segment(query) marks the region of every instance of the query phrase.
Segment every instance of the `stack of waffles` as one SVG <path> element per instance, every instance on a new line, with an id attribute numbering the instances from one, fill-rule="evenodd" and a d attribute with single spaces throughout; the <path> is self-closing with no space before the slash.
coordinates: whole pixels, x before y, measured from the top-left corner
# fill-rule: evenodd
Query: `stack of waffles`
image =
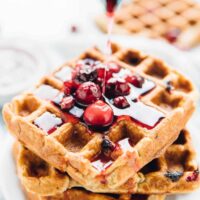
<path id="1" fill-rule="evenodd" d="M 124 3 L 121 7 L 116 13 L 114 17 L 114 23 L 113 32 L 117 33 L 133 35 L 140 35 L 155 38 L 161 39 L 169 42 L 181 48 L 186 49 L 196 46 L 200 43 L 200 4 L 193 0 L 153 0 L 131 0 L 127 2 L 129 3 Z M 101 16 L 98 16 L 96 20 L 97 25 L 105 32 L 107 32 L 107 20 L 105 15 Z"/>
<path id="2" fill-rule="evenodd" d="M 3 109 L 3 114 L 5 122 L 9 131 L 16 139 L 13 149 L 14 157 L 16 161 L 18 175 L 21 181 L 27 199 L 40 199 L 44 200 L 55 199 L 64 200 L 68 199 L 73 200 L 114 200 L 118 199 L 129 200 L 162 200 L 169 194 L 188 193 L 199 187 L 200 183 L 198 167 L 195 152 L 191 142 L 190 134 L 185 127 L 194 110 L 197 93 L 192 83 L 184 76 L 167 65 L 163 61 L 133 49 L 124 48 L 116 44 L 112 44 L 112 54 L 109 60 L 99 48 L 95 47 L 87 50 L 77 58 L 69 61 L 41 80 L 33 90 L 24 93 L 14 98 L 11 102 L 6 104 Z"/>

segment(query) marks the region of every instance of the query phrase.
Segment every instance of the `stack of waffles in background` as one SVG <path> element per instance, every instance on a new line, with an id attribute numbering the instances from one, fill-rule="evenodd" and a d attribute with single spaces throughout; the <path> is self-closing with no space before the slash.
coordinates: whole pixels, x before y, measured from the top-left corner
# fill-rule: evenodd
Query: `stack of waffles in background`
<path id="1" fill-rule="evenodd" d="M 132 0 L 124 3 L 116 14 L 114 18 L 114 22 L 113 33 L 127 34 L 132 35 L 138 35 L 161 39 L 169 42 L 181 48 L 186 49 L 196 46 L 200 43 L 200 4 L 193 0 L 156 0 L 158 1 L 150 0 Z M 105 15 L 103 16 L 97 16 L 96 21 L 97 25 L 105 32 L 107 32 L 107 20 Z"/>
<path id="2" fill-rule="evenodd" d="M 142 199 L 147 200 L 162 200 L 169 194 L 189 193 L 198 188 L 200 184 L 198 165 L 197 166 L 195 151 L 192 145 L 189 131 L 184 128 L 195 109 L 195 104 L 197 93 L 192 83 L 184 76 L 167 65 L 163 61 L 130 48 L 124 48 L 116 44 L 112 44 L 112 55 L 108 61 L 103 52 L 97 47 L 89 49 L 77 58 L 66 63 L 41 80 L 32 91 L 28 91 L 16 97 L 4 106 L 3 111 L 4 120 L 10 133 L 16 138 L 13 151 L 19 177 L 27 199 L 52 199 L 113 200 L 117 199 L 130 200 Z"/>

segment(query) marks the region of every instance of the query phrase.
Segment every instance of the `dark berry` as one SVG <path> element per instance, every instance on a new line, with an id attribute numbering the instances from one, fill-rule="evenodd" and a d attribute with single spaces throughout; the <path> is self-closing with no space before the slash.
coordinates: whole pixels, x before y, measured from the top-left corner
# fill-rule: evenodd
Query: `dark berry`
<path id="1" fill-rule="evenodd" d="M 187 177 L 186 180 L 188 182 L 196 181 L 198 179 L 199 175 L 199 170 L 195 170 L 192 174 L 192 175 Z"/>
<path id="2" fill-rule="evenodd" d="M 78 27 L 76 25 L 72 25 L 71 28 L 71 32 L 73 33 L 77 33 L 78 31 Z"/>
<path id="3" fill-rule="evenodd" d="M 114 143 L 109 140 L 110 139 L 104 138 L 103 139 L 101 145 L 102 151 L 107 153 L 107 152 L 112 151 L 116 148 L 115 147 Z"/>
<path id="4" fill-rule="evenodd" d="M 76 99 L 77 102 L 83 105 L 88 105 L 92 103 L 93 103 L 100 98 L 102 94 L 101 93 L 100 87 L 94 83 L 92 82 L 85 82 L 80 85 L 76 91 L 75 95 Z"/>
<path id="5" fill-rule="evenodd" d="M 142 76 L 138 75 L 134 75 L 126 77 L 126 81 L 127 81 L 133 85 L 138 88 L 142 88 L 143 85 L 145 80 Z"/>
<path id="6" fill-rule="evenodd" d="M 84 64 L 80 64 L 76 66 L 76 74 L 75 79 L 79 81 L 81 83 L 88 81 L 95 81 L 97 77 L 97 71 L 93 65 Z"/>
<path id="7" fill-rule="evenodd" d="M 128 83 L 124 80 L 122 79 L 112 78 L 110 79 L 109 79 L 106 85 L 106 96 L 110 98 L 113 98 L 114 97 L 128 95 L 130 92 L 130 87 Z"/>
<path id="8" fill-rule="evenodd" d="M 105 127 L 111 125 L 113 121 L 113 111 L 111 107 L 107 104 L 104 102 L 100 100 L 99 100 L 87 107 L 84 113 L 84 115 L 83 117 L 86 124 L 90 126 L 97 127 L 102 126 L 100 127 Z"/>
<path id="9" fill-rule="evenodd" d="M 67 96 L 63 98 L 60 104 L 62 110 L 67 110 L 71 109 L 74 105 L 74 100 L 72 96 Z"/>
<path id="10" fill-rule="evenodd" d="M 174 88 L 174 87 L 171 81 L 168 81 L 166 84 L 166 91 L 170 93 L 171 93 L 171 92 Z"/>
<path id="11" fill-rule="evenodd" d="M 114 73 L 108 70 L 107 71 L 104 65 L 101 65 L 96 68 L 97 72 L 97 74 L 98 78 L 102 80 L 103 81 L 104 77 L 106 81 L 112 77 L 112 73 Z"/>
<path id="12" fill-rule="evenodd" d="M 67 81 L 65 82 L 64 83 L 64 94 L 68 96 L 69 95 L 75 91 L 79 85 L 77 84 L 73 81 Z"/>
<path id="13" fill-rule="evenodd" d="M 116 107 L 121 108 L 126 108 L 130 106 L 130 105 L 127 100 L 124 96 L 121 96 L 114 98 L 113 102 Z"/>
<path id="14" fill-rule="evenodd" d="M 172 182 L 175 182 L 179 180 L 182 175 L 183 177 L 183 172 L 179 172 L 175 171 L 176 172 L 169 172 L 169 171 L 164 175 L 168 178 L 171 179 Z"/>
<path id="15" fill-rule="evenodd" d="M 99 62 L 95 59 L 90 58 L 86 58 L 84 59 L 83 59 L 79 61 L 78 61 L 77 65 L 81 65 L 81 66 L 85 65 L 94 66 L 98 64 Z"/>
<path id="16" fill-rule="evenodd" d="M 176 42 L 181 32 L 180 29 L 176 28 L 172 28 L 174 29 L 171 29 L 167 32 L 165 33 L 164 37 L 171 43 L 172 43 Z"/>

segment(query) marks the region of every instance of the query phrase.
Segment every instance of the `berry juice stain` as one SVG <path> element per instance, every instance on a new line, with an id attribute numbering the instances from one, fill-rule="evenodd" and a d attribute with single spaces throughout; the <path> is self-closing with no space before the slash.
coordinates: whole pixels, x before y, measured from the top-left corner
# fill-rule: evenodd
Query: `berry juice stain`
<path id="1" fill-rule="evenodd" d="M 92 161 L 92 166 L 98 170 L 99 171 L 103 173 L 106 169 L 110 167 L 114 161 L 114 160 L 111 155 L 113 152 L 117 151 L 124 152 L 131 151 L 132 147 L 131 141 L 130 138 L 125 138 L 120 140 L 116 143 L 112 143 L 110 140 L 106 139 L 103 139 L 101 149 L 100 155 L 99 153 Z"/>
<path id="2" fill-rule="evenodd" d="M 44 113 L 36 119 L 35 118 L 34 124 L 41 129 L 49 134 L 53 133 L 57 128 L 63 124 L 63 120 L 55 115 L 56 114 L 53 114 L 47 111 L 47 112 Z"/>

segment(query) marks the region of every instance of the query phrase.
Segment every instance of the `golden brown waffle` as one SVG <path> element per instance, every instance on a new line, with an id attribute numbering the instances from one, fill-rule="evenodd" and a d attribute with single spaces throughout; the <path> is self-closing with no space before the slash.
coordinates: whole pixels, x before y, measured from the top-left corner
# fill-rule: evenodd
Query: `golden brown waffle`
<path id="1" fill-rule="evenodd" d="M 134 119 L 126 118 L 120 118 L 106 133 L 109 140 L 117 146 L 121 146 L 118 150 L 113 152 L 111 159 L 105 163 L 99 162 L 102 151 L 101 147 L 104 140 L 104 134 L 98 132 L 92 132 L 82 123 L 72 120 L 66 112 L 63 112 L 50 101 L 45 100 L 57 95 L 63 87 L 63 78 L 68 79 L 70 75 L 69 71 L 82 59 L 89 58 L 104 62 L 106 59 L 103 55 L 97 48 L 93 48 L 87 51 L 78 58 L 65 64 L 50 75 L 43 78 L 34 91 L 23 94 L 15 98 L 12 102 L 5 105 L 3 109 L 3 114 L 5 122 L 10 132 L 29 149 L 45 160 L 51 165 L 60 170 L 67 173 L 75 180 L 85 187 L 94 190 L 113 192 L 130 178 L 134 176 L 137 183 L 141 179 L 136 174 L 142 167 L 155 158 L 160 156 L 176 139 L 195 109 L 195 104 L 196 92 L 191 82 L 181 74 L 169 67 L 162 61 L 132 49 L 124 49 L 116 45 L 112 45 L 113 53 L 111 60 L 117 64 L 122 68 L 120 74 L 126 73 L 130 74 L 134 73 L 144 77 L 144 88 L 142 85 L 142 96 L 140 88 L 133 88 L 135 101 L 131 102 L 134 106 L 133 110 L 138 109 Z M 51 134 L 47 134 L 48 124 L 52 119 L 57 126 L 51 130 Z M 122 110 L 123 114 L 132 113 L 132 108 Z M 43 130 L 34 124 L 39 125 L 44 118 L 47 123 L 42 122 Z M 124 142 L 130 147 L 127 149 L 122 147 Z M 62 77 L 62 73 L 69 75 Z M 129 138 L 133 144 L 129 145 Z M 63 119 L 66 123 L 61 125 Z M 103 165 L 99 170 L 99 164 Z M 143 125 L 145 122 L 149 126 Z M 134 190 L 133 185 L 130 189 Z"/>
<path id="2" fill-rule="evenodd" d="M 78 200 L 76 199 L 85 200 L 163 200 L 165 199 L 165 195 L 116 195 L 98 194 L 89 192 L 82 189 L 78 189 L 78 188 L 76 189 L 71 189 L 64 192 L 64 193 L 53 196 L 49 196 L 47 197 L 41 196 L 25 191 L 25 192 L 27 199 L 28 200 Z"/>
<path id="3" fill-rule="evenodd" d="M 82 188 L 67 189 L 63 192 L 56 190 L 56 187 L 61 188 L 55 183 L 59 183 L 58 179 L 51 175 L 49 179 L 43 177 L 39 182 L 35 180 L 40 178 L 37 176 L 43 176 L 46 169 L 49 173 L 50 172 L 45 166 L 46 163 L 25 148 L 17 142 L 13 145 L 13 156 L 17 162 L 17 166 L 21 180 L 22 187 L 24 191 L 25 195 L 28 200 L 75 200 L 79 199 L 84 200 L 113 200 L 117 199 L 122 200 L 139 200 L 137 199 L 144 200 L 164 200 L 166 195 L 142 195 L 138 194 L 133 195 L 127 194 L 122 195 L 112 194 L 100 194 L 89 192 Z M 49 188 L 52 194 L 54 192 L 59 194 L 51 195 L 46 191 L 48 183 Z M 30 185 L 32 188 L 37 185 L 39 189 L 39 193 L 40 194 L 36 193 L 37 189 L 30 189 Z M 61 173 L 60 179 L 63 181 L 64 179 Z M 29 173 L 28 177 L 26 172 Z M 69 180 L 71 178 L 65 178 Z M 30 181 L 26 181 L 27 178 Z M 25 173 L 20 174 L 24 171 Z M 43 194 L 48 194 L 48 196 Z M 34 166 L 33 168 L 30 166 Z M 43 184 L 46 182 L 47 184 Z M 67 175 L 64 176 L 67 177 Z"/>
<path id="4" fill-rule="evenodd" d="M 134 180 L 130 178 L 125 184 L 114 191 L 113 192 L 117 193 L 122 191 L 128 193 L 132 192 L 142 194 L 146 194 L 183 193 L 190 192 L 200 186 L 200 181 L 198 169 L 195 158 L 196 158 L 194 150 L 191 143 L 191 139 L 188 131 L 182 130 L 180 134 L 178 139 L 168 148 L 164 155 L 154 160 L 148 164 L 136 174 L 140 177 L 140 182 L 138 182 L 136 188 L 134 184 Z M 44 196 L 54 195 L 58 193 L 61 193 L 70 188 L 81 186 L 74 181 L 66 174 L 60 172 L 51 166 L 27 149 L 23 147 L 20 143 L 16 143 L 14 147 L 14 155 L 17 161 L 18 173 L 22 183 L 28 191 Z M 99 192 L 102 190 L 93 189 Z"/>
<path id="5" fill-rule="evenodd" d="M 113 33 L 121 33 L 133 35 L 138 35 L 147 36 L 152 38 L 156 38 L 163 39 L 183 48 L 190 48 L 200 43 L 200 4 L 192 0 L 156 0 L 131 0 L 130 2 L 124 4 L 120 8 L 116 13 L 114 20 L 115 23 L 113 29 Z M 107 20 L 105 16 L 99 16 L 96 20 L 98 26 L 105 32 L 107 32 Z"/>

